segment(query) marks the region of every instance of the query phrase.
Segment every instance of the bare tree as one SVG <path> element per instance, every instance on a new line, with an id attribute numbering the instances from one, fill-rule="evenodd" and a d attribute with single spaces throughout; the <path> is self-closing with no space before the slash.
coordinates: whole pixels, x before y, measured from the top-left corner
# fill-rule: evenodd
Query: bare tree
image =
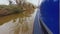
<path id="1" fill-rule="evenodd" d="M 26 1 L 24 0 L 15 0 L 18 5 L 20 5 L 24 3 Z"/>
<path id="2" fill-rule="evenodd" d="M 9 1 L 9 5 L 12 5 L 12 1 L 11 0 L 7 0 Z"/>

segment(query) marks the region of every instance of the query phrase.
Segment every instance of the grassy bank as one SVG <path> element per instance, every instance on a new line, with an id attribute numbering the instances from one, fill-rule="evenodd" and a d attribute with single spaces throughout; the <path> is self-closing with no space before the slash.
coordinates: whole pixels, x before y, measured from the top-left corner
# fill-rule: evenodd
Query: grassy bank
<path id="1" fill-rule="evenodd" d="M 26 5 L 0 5 L 0 25 L 4 24 L 4 23 L 9 21 L 13 19 L 14 20 L 19 17 L 20 18 L 28 17 L 32 15 L 31 14 L 34 12 L 35 7 L 33 5 L 29 5 L 25 4 Z"/>

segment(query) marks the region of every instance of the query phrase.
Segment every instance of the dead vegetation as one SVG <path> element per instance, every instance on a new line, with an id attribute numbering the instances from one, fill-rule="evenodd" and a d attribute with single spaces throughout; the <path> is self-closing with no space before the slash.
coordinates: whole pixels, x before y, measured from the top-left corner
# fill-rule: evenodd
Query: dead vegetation
<path id="1" fill-rule="evenodd" d="M 31 21 L 31 25 L 28 25 L 27 22 L 25 24 L 24 19 L 25 19 L 26 22 L 26 17 L 30 17 L 32 13 L 34 13 L 34 10 L 36 7 L 33 4 L 24 2 L 22 5 L 21 1 L 18 2 L 18 1 L 16 0 L 17 4 L 15 5 L 14 4 L 13 5 L 11 1 L 9 1 L 10 3 L 9 5 L 0 5 L 0 25 L 4 24 L 4 23 L 6 23 L 13 19 L 14 22 L 16 22 L 16 20 L 14 19 L 21 18 L 19 19 L 19 23 L 18 24 L 20 23 L 21 24 L 21 27 L 20 27 L 20 25 L 16 25 L 14 32 L 15 31 L 14 34 L 19 34 L 20 31 L 19 30 L 20 30 L 20 28 L 21 28 L 22 33 L 24 33 L 28 31 L 32 32 L 32 28 L 31 27 L 32 26 L 32 22 L 33 20 Z M 29 26 L 31 29 L 29 29 Z M 25 18 L 23 19 L 23 18 Z M 24 23 L 24 24 L 23 24 Z"/>
<path id="2" fill-rule="evenodd" d="M 32 16 L 31 15 L 34 11 L 35 7 L 36 8 L 33 4 L 24 2 L 22 5 L 20 1 L 20 3 L 18 2 L 17 1 L 17 5 L 12 5 L 12 3 L 11 3 L 8 5 L 0 5 L 0 22 L 1 26 L 4 22 L 10 21 L 12 19 L 16 19 L 17 17 L 21 18 L 26 17 Z"/>

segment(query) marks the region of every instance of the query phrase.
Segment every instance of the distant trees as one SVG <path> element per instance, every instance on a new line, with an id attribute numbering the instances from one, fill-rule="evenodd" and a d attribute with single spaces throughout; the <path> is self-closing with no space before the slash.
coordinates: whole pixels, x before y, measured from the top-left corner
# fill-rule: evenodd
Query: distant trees
<path id="1" fill-rule="evenodd" d="M 9 1 L 9 5 L 12 5 L 13 3 L 13 1 L 15 1 L 17 5 L 21 5 L 21 4 L 25 3 L 26 0 L 15 0 L 11 1 L 13 0 L 7 0 Z"/>
<path id="2" fill-rule="evenodd" d="M 11 0 L 7 0 L 9 1 L 9 5 L 12 5 L 12 1 Z"/>
<path id="3" fill-rule="evenodd" d="M 16 3 L 19 4 L 23 4 L 26 0 L 16 0 Z"/>

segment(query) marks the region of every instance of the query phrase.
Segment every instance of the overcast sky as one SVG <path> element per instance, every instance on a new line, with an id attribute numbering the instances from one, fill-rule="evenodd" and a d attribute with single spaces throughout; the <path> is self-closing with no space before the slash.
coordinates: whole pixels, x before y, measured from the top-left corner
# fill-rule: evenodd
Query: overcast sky
<path id="1" fill-rule="evenodd" d="M 29 2 L 35 4 L 33 5 L 38 5 L 39 1 L 41 2 L 43 0 L 26 0 Z M 4 5 L 8 5 L 9 4 L 8 0 L 0 0 L 0 5 L 3 4 Z"/>
<path id="2" fill-rule="evenodd" d="M 6 5 L 10 3 L 6 0 L 0 0 L 0 4 L 3 4 Z"/>

